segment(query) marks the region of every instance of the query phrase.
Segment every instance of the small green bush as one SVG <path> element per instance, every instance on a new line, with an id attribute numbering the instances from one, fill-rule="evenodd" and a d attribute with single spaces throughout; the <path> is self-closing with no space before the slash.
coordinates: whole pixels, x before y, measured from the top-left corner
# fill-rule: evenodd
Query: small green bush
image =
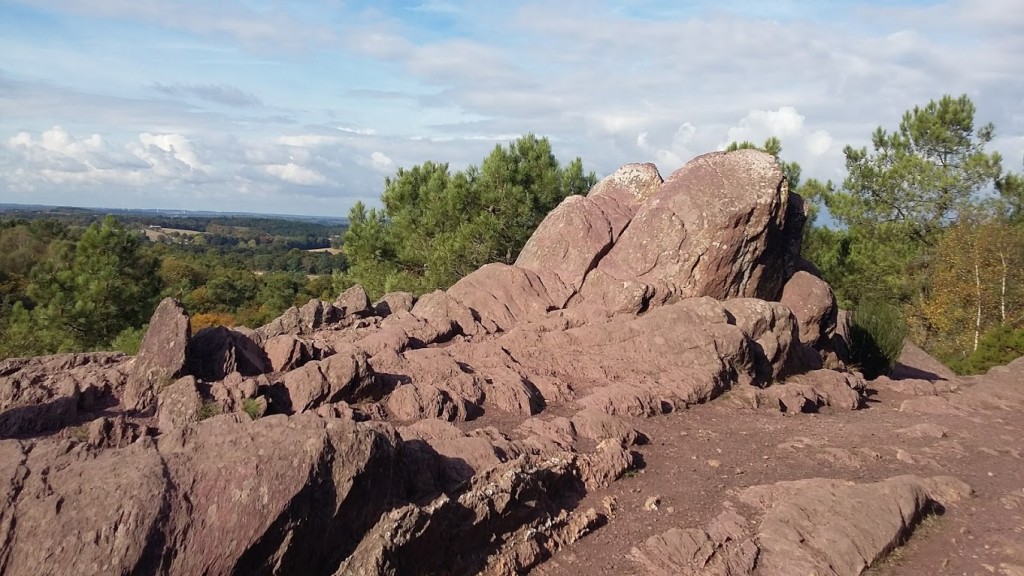
<path id="1" fill-rule="evenodd" d="M 138 354 L 143 339 L 147 329 L 147 325 L 138 328 L 130 327 L 123 330 L 113 339 L 110 346 L 113 350 L 122 352 L 132 356 Z"/>
<path id="2" fill-rule="evenodd" d="M 258 419 L 261 415 L 261 402 L 254 398 L 248 398 L 243 400 L 242 404 L 243 410 L 253 420 Z"/>
<path id="3" fill-rule="evenodd" d="M 872 379 L 888 373 L 895 364 L 902 350 L 908 331 L 905 321 L 897 308 L 884 302 L 864 301 L 854 310 L 850 332 L 850 343 L 852 362 L 859 367 L 865 378 Z"/>
<path id="4" fill-rule="evenodd" d="M 219 415 L 223 412 L 220 406 L 217 402 L 211 401 L 204 401 L 197 412 L 197 420 L 202 421 Z"/>
<path id="5" fill-rule="evenodd" d="M 979 340 L 977 349 L 968 355 L 950 360 L 950 367 L 957 373 L 962 375 L 971 374 L 980 374 L 986 372 L 993 367 L 1006 364 L 1024 355 L 1024 328 L 1014 330 L 1010 325 L 1001 325 L 984 334 Z"/>

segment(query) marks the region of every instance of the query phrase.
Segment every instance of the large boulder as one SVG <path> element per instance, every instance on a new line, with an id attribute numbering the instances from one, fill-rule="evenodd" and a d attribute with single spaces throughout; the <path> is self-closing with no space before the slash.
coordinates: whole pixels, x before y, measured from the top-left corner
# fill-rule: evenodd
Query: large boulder
<path id="1" fill-rule="evenodd" d="M 300 368 L 287 373 L 283 377 L 282 384 L 287 391 L 292 411 L 301 412 L 317 408 L 322 405 L 342 401 L 354 401 L 374 383 L 373 372 L 367 362 L 367 355 L 354 347 L 339 350 L 333 355 L 323 360 L 310 362 Z"/>
<path id="2" fill-rule="evenodd" d="M 267 372 L 271 369 L 265 351 L 247 333 L 222 326 L 213 326 L 199 331 L 190 339 L 187 350 L 188 373 L 207 381 L 221 380 L 234 371 L 247 376 L 253 376 Z"/>
<path id="3" fill-rule="evenodd" d="M 599 182 L 589 191 L 587 198 L 600 207 L 611 225 L 613 239 L 618 239 L 641 207 L 657 193 L 664 181 L 653 163 L 631 163 L 623 166 Z"/>
<path id="4" fill-rule="evenodd" d="M 574 292 L 579 290 L 587 273 L 597 264 L 598 260 L 611 246 L 614 239 L 612 225 L 608 217 L 597 203 L 585 196 L 568 196 L 542 222 L 521 251 L 515 265 L 543 276 L 551 273 Z"/>
<path id="5" fill-rule="evenodd" d="M 827 345 L 835 332 L 838 312 L 836 300 L 832 290 L 828 283 L 806 271 L 798 271 L 785 283 L 780 302 L 791 309 L 797 320 L 800 342 L 819 348 Z"/>
<path id="6" fill-rule="evenodd" d="M 521 251 L 515 265 L 544 276 L 553 275 L 574 293 L 582 287 L 585 277 L 597 264 L 628 225 L 641 205 L 659 189 L 662 179 L 652 164 L 631 164 L 623 167 L 597 184 L 588 196 L 569 196 L 545 218 Z"/>
<path id="7" fill-rule="evenodd" d="M 203 405 L 203 400 L 198 390 L 195 376 L 185 376 L 166 387 L 159 393 L 157 408 L 157 415 L 158 425 L 161 431 L 167 431 L 198 422 L 200 418 Z"/>
<path id="8" fill-rule="evenodd" d="M 47 574 L 328 574 L 352 551 L 393 500 L 405 491 L 395 470 L 397 438 L 393 431 L 316 417 L 269 417 L 250 423 L 247 416 L 224 415 L 160 437 L 156 443 L 145 437 L 125 448 L 109 448 L 97 453 L 86 444 L 48 443 L 30 447 L 15 441 L 0 441 L 0 500 L 0 553 L 4 574 L 13 576 Z"/>
<path id="9" fill-rule="evenodd" d="M 516 266 L 495 263 L 486 265 L 460 280 L 446 292 L 451 298 L 474 312 L 485 329 L 489 332 L 507 331 L 517 324 L 539 318 L 549 311 L 563 306 L 572 292 L 557 279 L 549 277 L 546 281 L 533 272 Z"/>
<path id="10" fill-rule="evenodd" d="M 0 494 L 0 551 L 4 575 L 29 575 L 157 573 L 164 541 L 161 534 L 167 525 L 172 488 L 163 463 L 151 440 L 145 438 L 122 449 L 112 449 L 93 454 L 85 444 L 45 443 L 33 445 L 12 441 L 0 441 Z"/>
<path id="11" fill-rule="evenodd" d="M 387 293 L 378 301 L 373 306 L 373 311 L 375 315 L 382 317 L 386 317 L 391 314 L 401 311 L 411 311 L 416 301 L 415 295 L 409 292 L 400 291 Z"/>
<path id="12" fill-rule="evenodd" d="M 420 297 L 410 311 L 412 315 L 423 320 L 440 332 L 452 327 L 457 329 L 458 333 L 468 336 L 483 334 L 485 330 L 474 317 L 469 308 L 454 299 L 445 292 L 438 290 Z"/>
<path id="13" fill-rule="evenodd" d="M 311 359 L 313 355 L 309 345 L 293 335 L 285 334 L 271 338 L 262 346 L 271 370 L 278 372 L 286 372 L 302 366 Z"/>
<path id="14" fill-rule="evenodd" d="M 833 576 L 858 576 L 907 539 L 923 518 L 970 495 L 971 487 L 950 477 L 921 478 L 913 476 L 899 476 L 878 482 L 862 484 L 826 479 L 811 479 L 750 487 L 739 491 L 739 501 L 756 511 L 745 518 L 730 508 L 704 528 L 675 528 L 651 537 L 632 551 L 632 558 L 651 576 L 786 576 L 796 574 L 817 574 Z"/>
<path id="15" fill-rule="evenodd" d="M 749 297 L 775 301 L 780 294 L 786 270 L 795 268 L 797 247 L 791 246 L 800 236 L 787 228 L 787 215 L 794 214 L 791 227 L 803 225 L 801 208 L 790 208 L 790 202 L 799 203 L 790 193 L 777 160 L 768 154 L 753 150 L 713 153 L 698 157 L 674 173 L 639 210 L 628 227 L 597 267 L 613 277 L 625 281 L 636 281 L 652 285 L 656 292 L 668 292 L 674 297 L 712 296 L 716 298 Z"/>
<path id="16" fill-rule="evenodd" d="M 597 407 L 609 413 L 645 415 L 662 412 L 709 400 L 734 385 L 753 381 L 754 369 L 750 339 L 731 320 L 721 303 L 709 298 L 696 298 L 652 309 L 642 316 L 619 315 L 601 320 L 593 319 L 579 326 L 554 329 L 545 325 L 525 326 L 502 337 L 499 344 L 531 375 L 531 380 L 546 401 L 578 400 L 581 405 Z"/>
<path id="17" fill-rule="evenodd" d="M 122 404 L 129 410 L 135 410 L 143 413 L 150 412 L 155 408 L 158 389 L 184 374 L 186 370 L 186 350 L 190 342 L 191 328 L 189 317 L 179 302 L 170 298 L 164 298 L 157 307 L 152 316 L 138 353 L 122 399 Z"/>
<path id="18" fill-rule="evenodd" d="M 334 307 L 340 310 L 342 315 L 347 317 L 356 316 L 364 316 L 373 312 L 370 300 L 364 288 L 360 285 L 356 284 L 343 292 L 334 302 Z"/>
<path id="19" fill-rule="evenodd" d="M 723 306 L 730 316 L 730 322 L 738 327 L 752 341 L 756 371 L 761 383 L 769 383 L 778 379 L 794 368 L 794 352 L 799 344 L 797 322 L 790 309 L 779 303 L 750 298 L 737 298 L 722 302 Z"/>
<path id="20" fill-rule="evenodd" d="M 892 380 L 911 379 L 919 379 L 932 381 L 943 380 L 954 380 L 958 377 L 952 370 L 908 340 L 904 345 L 896 364 L 890 372 L 889 376 Z"/>

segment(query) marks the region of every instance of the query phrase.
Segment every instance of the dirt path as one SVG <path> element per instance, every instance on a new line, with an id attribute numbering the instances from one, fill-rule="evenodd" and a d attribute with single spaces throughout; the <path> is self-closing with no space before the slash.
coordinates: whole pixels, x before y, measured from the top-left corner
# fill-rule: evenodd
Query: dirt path
<path id="1" fill-rule="evenodd" d="M 644 574 L 644 569 L 630 558 L 630 551 L 649 537 L 675 527 L 703 527 L 734 500 L 736 488 L 812 477 L 874 481 L 905 474 L 924 476 L 950 475 L 968 483 L 977 494 L 923 525 L 915 537 L 870 571 L 871 575 L 966 574 L 1024 575 L 1024 411 L 1019 404 L 974 407 L 959 413 L 921 413 L 955 411 L 917 399 L 901 411 L 904 400 L 915 398 L 879 387 L 866 409 L 791 415 L 747 409 L 728 397 L 661 417 L 634 421 L 651 441 L 638 449 L 647 466 L 641 471 L 591 495 L 584 504 L 601 509 L 614 498 L 616 510 L 609 524 L 564 550 L 532 572 L 544 576 L 577 576 L 581 574 Z M 644 509 L 651 497 L 659 501 L 656 510 Z M 951 405 L 955 407 L 961 394 L 951 394 Z"/>

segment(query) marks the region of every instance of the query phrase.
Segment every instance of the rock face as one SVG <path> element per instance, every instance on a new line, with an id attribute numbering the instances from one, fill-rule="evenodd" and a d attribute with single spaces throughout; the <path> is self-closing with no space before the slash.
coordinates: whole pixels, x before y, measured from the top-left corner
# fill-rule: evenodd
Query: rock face
<path id="1" fill-rule="evenodd" d="M 205 328 L 196 333 L 189 342 L 187 347 L 188 371 L 191 375 L 210 381 L 220 380 L 234 372 L 239 372 L 244 375 L 251 376 L 267 372 L 270 368 L 266 354 L 251 337 L 240 331 L 221 326 Z"/>
<path id="2" fill-rule="evenodd" d="M 356 284 L 345 291 L 334 301 L 334 306 L 343 312 L 341 313 L 346 316 L 360 316 L 372 312 L 370 301 L 363 286 Z"/>
<path id="3" fill-rule="evenodd" d="M 781 294 L 785 271 L 796 266 L 786 228 L 791 197 L 777 162 L 767 154 L 750 149 L 732 152 L 708 154 L 695 159 L 671 175 L 654 195 L 639 210 L 624 233 L 597 267 L 620 281 L 638 281 L 653 286 L 655 293 L 675 297 L 710 296 L 721 299 L 741 296 L 775 300 Z"/>
<path id="4" fill-rule="evenodd" d="M 155 408 L 158 389 L 184 374 L 186 367 L 186 349 L 189 344 L 191 333 L 190 321 L 181 304 L 167 297 L 158 306 L 151 318 L 132 371 L 122 401 L 126 408 L 145 413 Z"/>
<path id="5" fill-rule="evenodd" d="M 522 268 L 500 264 L 488 264 L 460 280 L 446 292 L 449 296 L 467 308 L 474 311 L 483 327 L 489 332 L 507 331 L 519 323 L 542 318 L 547 312 L 563 306 L 571 293 L 557 278 L 551 278 L 546 282 L 535 273 Z"/>
<path id="6" fill-rule="evenodd" d="M 58 445 L 26 451 L 17 443 L 1 443 L 0 479 L 9 497 L 0 504 L 6 538 L 0 548 L 5 574 L 118 574 L 141 573 L 196 574 L 266 573 L 321 574 L 352 552 L 365 532 L 377 521 L 394 489 L 395 437 L 369 428 L 314 418 L 269 418 L 245 424 L 228 415 L 202 422 L 192 432 L 163 435 L 156 443 L 146 439 L 125 448 L 92 453 L 82 445 L 65 454 Z M 88 539 L 80 536 L 85 526 L 91 531 Z"/>
<path id="7" fill-rule="evenodd" d="M 847 482 L 815 479 L 751 487 L 740 493 L 740 501 L 753 509 L 754 522 L 734 512 L 724 512 L 705 529 L 673 529 L 651 538 L 633 551 L 632 558 L 653 575 L 787 576 L 794 574 L 818 574 L 840 576 L 857 576 L 902 542 L 924 516 L 970 495 L 970 487 L 954 479 L 942 477 L 924 479 L 911 476 L 900 476 L 876 483 L 859 485 Z"/>
<path id="8" fill-rule="evenodd" d="M 586 276 L 597 264 L 623 232 L 644 202 L 656 192 L 662 183 L 661 176 L 652 164 L 631 164 L 621 168 L 597 184 L 587 196 L 570 196 L 548 215 L 524 247 L 516 261 L 517 266 L 541 275 L 552 275 L 573 292 L 579 291 Z"/>
<path id="9" fill-rule="evenodd" d="M 8 359 L 0 362 L 0 438 L 37 433 L 58 429 L 77 422 L 80 412 L 93 410 L 116 402 L 115 396 L 121 394 L 126 380 L 126 357 L 119 353 L 91 353 L 87 354 L 68 354 L 31 358 Z"/>
<path id="10" fill-rule="evenodd" d="M 835 333 L 838 311 L 836 300 L 830 286 L 822 280 L 805 271 L 797 271 L 785 284 L 780 302 L 791 309 L 798 322 L 800 342 L 819 348 L 827 344 Z"/>
<path id="11" fill-rule="evenodd" d="M 412 293 L 406 292 L 392 292 L 384 295 L 373 307 L 374 314 L 381 317 L 386 317 L 391 314 L 401 311 L 411 311 L 416 301 L 415 297 Z"/>
<path id="12" fill-rule="evenodd" d="M 176 381 L 162 390 L 159 395 L 157 409 L 158 426 L 162 430 L 167 431 L 185 426 L 199 421 L 203 401 L 198 390 L 195 377 L 187 376 Z"/>

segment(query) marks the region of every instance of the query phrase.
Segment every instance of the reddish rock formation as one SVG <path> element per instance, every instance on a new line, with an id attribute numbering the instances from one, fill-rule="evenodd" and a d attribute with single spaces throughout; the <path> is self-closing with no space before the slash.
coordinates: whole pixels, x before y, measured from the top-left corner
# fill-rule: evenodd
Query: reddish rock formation
<path id="1" fill-rule="evenodd" d="M 190 374 L 208 381 L 220 380 L 235 371 L 251 377 L 269 371 L 269 363 L 264 352 L 251 336 L 240 330 L 215 325 L 199 331 L 189 340 L 187 351 L 187 369 Z"/>
<path id="2" fill-rule="evenodd" d="M 134 360 L 134 365 L 121 401 L 127 409 L 145 413 L 155 409 L 157 389 L 167 384 L 185 373 L 186 367 L 186 351 L 191 335 L 190 319 L 179 302 L 166 297 L 158 306 L 151 318 L 139 351 Z"/>
<path id="3" fill-rule="evenodd" d="M 92 353 L 88 354 L 67 354 L 30 358 L 17 358 L 0 361 L 0 438 L 43 432 L 58 429 L 78 421 L 80 412 L 94 410 L 115 401 L 114 396 L 121 394 L 126 382 L 128 366 L 124 355 L 119 353 Z"/>
<path id="4" fill-rule="evenodd" d="M 651 285 L 656 293 L 667 293 L 674 297 L 711 296 L 717 298 L 746 296 L 773 300 L 781 294 L 785 270 L 796 267 L 786 228 L 791 195 L 776 161 L 764 152 L 740 150 L 728 153 L 713 153 L 698 157 L 671 175 L 654 195 L 639 210 L 626 230 L 597 267 L 621 281 L 638 281 Z"/>
<path id="5" fill-rule="evenodd" d="M 486 265 L 446 290 L 423 295 L 391 293 L 371 307 L 364 289 L 355 285 L 332 304 L 313 299 L 254 331 L 220 327 L 189 335 L 188 318 L 173 300 L 161 303 L 138 358 L 96 354 L 9 360 L 0 365 L 0 510 L 0 572 L 7 574 L 409 574 L 514 574 L 546 570 L 545 560 L 563 555 L 552 574 L 588 573 L 572 550 L 621 522 L 633 522 L 625 538 L 602 543 L 611 559 L 654 574 L 858 574 L 905 539 L 923 516 L 970 493 L 958 480 L 871 472 L 856 477 L 893 478 L 872 484 L 818 479 L 779 483 L 823 462 L 837 466 L 939 466 L 925 441 L 944 442 L 955 455 L 965 453 L 953 427 L 920 420 L 934 417 L 989 422 L 1006 438 L 1013 437 L 1012 416 L 1024 408 L 1024 359 L 980 377 L 959 379 L 910 346 L 892 379 L 866 383 L 843 366 L 843 330 L 830 289 L 799 258 L 803 205 L 787 188 L 775 160 L 754 150 L 698 157 L 664 182 L 653 165 L 627 165 L 602 181 L 586 196 L 569 197 L 544 220 L 515 263 Z M 899 395 L 882 409 L 848 414 L 847 425 L 880 413 L 899 429 L 869 438 L 897 438 L 908 446 L 831 446 L 804 429 L 841 430 L 826 419 L 865 406 L 869 393 Z M 648 493 L 645 478 L 658 478 L 662 488 L 697 487 L 674 503 L 666 492 Z M 800 438 L 776 437 L 790 421 L 798 421 Z M 807 450 L 785 464 L 775 464 L 786 451 Z M 729 500 L 716 520 L 716 499 Z"/>
<path id="6" fill-rule="evenodd" d="M 780 302 L 791 309 L 798 322 L 800 342 L 820 348 L 828 342 L 835 332 L 838 310 L 835 297 L 829 285 L 818 277 L 804 271 L 797 271 L 785 284 Z"/>
<path id="7" fill-rule="evenodd" d="M 650 538 L 640 547 L 633 549 L 633 558 L 652 575 L 785 576 L 800 574 L 858 575 L 902 542 L 923 517 L 969 496 L 971 487 L 954 479 L 942 477 L 923 479 L 911 476 L 900 476 L 876 483 L 860 485 L 834 480 L 814 479 L 751 487 L 740 493 L 739 499 L 753 511 L 754 522 L 732 511 L 724 512 L 704 530 L 696 528 L 671 530 Z"/>

